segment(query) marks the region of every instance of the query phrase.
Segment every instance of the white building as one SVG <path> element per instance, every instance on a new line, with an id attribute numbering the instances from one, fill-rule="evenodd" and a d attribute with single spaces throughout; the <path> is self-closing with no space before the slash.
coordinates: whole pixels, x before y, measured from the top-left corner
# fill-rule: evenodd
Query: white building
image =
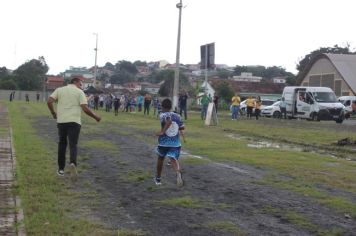
<path id="1" fill-rule="evenodd" d="M 261 82 L 262 78 L 262 77 L 253 76 L 253 74 L 252 73 L 244 72 L 239 76 L 233 76 L 233 80 L 237 81 L 246 82 L 253 82 L 257 83 Z"/>
<path id="2" fill-rule="evenodd" d="M 273 79 L 273 83 L 278 84 L 285 84 L 286 82 L 286 77 L 276 77 L 274 78 Z"/>
<path id="3" fill-rule="evenodd" d="M 65 78 L 69 78 L 73 76 L 81 76 L 85 78 L 90 79 L 94 78 L 94 75 L 85 67 L 75 67 L 71 66 L 69 70 L 67 70 L 64 72 L 64 76 Z"/>

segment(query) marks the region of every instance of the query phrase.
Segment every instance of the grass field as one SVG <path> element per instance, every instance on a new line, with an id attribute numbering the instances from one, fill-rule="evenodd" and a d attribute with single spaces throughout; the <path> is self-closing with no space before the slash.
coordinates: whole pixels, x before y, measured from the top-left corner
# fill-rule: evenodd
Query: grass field
<path id="1" fill-rule="evenodd" d="M 196 165 L 205 164 L 210 161 L 248 165 L 268 171 L 268 175 L 254 182 L 255 184 L 272 186 L 311 198 L 316 202 L 341 214 L 347 214 L 356 219 L 356 162 L 341 158 L 346 154 L 356 156 L 353 150 L 349 148 L 340 149 L 331 145 L 335 140 L 347 137 L 356 138 L 352 130 L 343 129 L 339 131 L 327 124 L 299 121 L 283 121 L 279 124 L 274 121 L 263 119 L 259 121 L 241 120 L 236 122 L 230 120 L 228 116 L 221 116 L 220 123 L 217 127 L 208 127 L 203 124 L 197 113 L 192 113 L 185 124 L 187 141 L 183 146 L 193 155 L 201 156 L 206 159 L 186 159 L 187 163 Z M 56 147 L 45 138 L 37 135 L 31 123 L 33 118 L 47 116 L 51 118 L 44 103 L 35 103 L 27 104 L 20 102 L 14 102 L 9 105 L 11 122 L 13 130 L 18 163 L 17 175 L 18 181 L 17 189 L 22 197 L 25 216 L 25 224 L 28 235 L 117 235 L 116 231 L 109 230 L 98 222 L 82 218 L 76 218 L 75 204 L 80 204 L 81 194 L 72 190 L 70 184 L 59 180 L 54 173 L 56 166 Z M 97 134 L 97 139 L 79 143 L 84 147 L 104 148 L 120 154 L 120 149 L 108 140 L 101 140 L 101 134 L 107 132 L 115 132 L 118 128 L 125 127 L 140 130 L 136 134 L 126 133 L 153 145 L 155 141 L 154 133 L 159 130 L 159 123 L 156 117 L 151 116 L 147 117 L 137 113 L 132 114 L 120 113 L 117 118 L 111 113 L 100 112 L 103 121 L 98 124 L 87 117 L 83 117 L 82 135 Z M 253 146 L 259 139 L 292 145 L 312 146 L 324 150 L 333 151 L 338 158 L 325 154 L 315 152 L 280 149 L 271 147 L 257 148 Z M 341 230 L 335 229 L 328 231 L 318 230 L 317 226 L 309 224 L 302 214 L 292 211 L 281 212 L 277 209 L 268 208 L 269 212 L 281 214 L 290 221 L 299 224 L 313 232 L 321 232 L 332 235 L 340 235 Z M 196 208 L 209 204 L 187 196 L 162 202 L 162 204 Z M 208 222 L 205 227 L 244 234 L 229 221 Z M 129 170 L 127 181 L 134 183 L 150 178 L 151 172 L 144 170 Z M 129 230 L 123 229 L 120 235 L 131 235 Z M 143 231 L 137 230 L 136 235 L 144 235 Z M 231 138 L 233 134 L 238 138 Z"/>

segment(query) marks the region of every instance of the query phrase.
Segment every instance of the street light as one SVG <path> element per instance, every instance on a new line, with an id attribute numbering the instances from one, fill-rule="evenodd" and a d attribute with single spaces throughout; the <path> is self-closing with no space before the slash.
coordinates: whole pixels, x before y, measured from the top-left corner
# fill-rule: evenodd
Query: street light
<path id="1" fill-rule="evenodd" d="M 96 87 L 97 73 L 97 59 L 98 43 L 98 33 L 94 33 L 92 34 L 96 36 L 96 45 L 94 49 L 95 51 L 95 60 L 94 75 L 94 87 Z"/>
<path id="2" fill-rule="evenodd" d="M 183 5 L 182 0 L 180 0 L 180 1 L 176 6 L 179 10 L 179 15 L 178 32 L 177 43 L 176 60 L 176 64 L 174 81 L 173 94 L 173 107 L 175 111 L 177 111 L 178 105 L 178 101 L 179 83 L 180 63 L 180 48 L 181 30 L 181 25 L 182 11 Z"/>

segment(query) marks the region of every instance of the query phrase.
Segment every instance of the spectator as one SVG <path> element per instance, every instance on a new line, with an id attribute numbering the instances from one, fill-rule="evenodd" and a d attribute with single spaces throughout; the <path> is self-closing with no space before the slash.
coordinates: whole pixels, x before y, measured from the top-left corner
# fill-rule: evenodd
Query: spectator
<path id="1" fill-rule="evenodd" d="M 188 96 L 186 92 L 184 90 L 184 93 L 183 91 L 179 97 L 179 102 L 180 114 L 181 118 L 184 112 L 184 119 L 187 120 L 187 104 Z"/>
<path id="2" fill-rule="evenodd" d="M 247 113 L 247 118 L 251 119 L 252 117 L 253 111 L 255 104 L 255 100 L 251 97 L 253 96 L 249 96 L 247 100 L 246 99 Z"/>
<path id="3" fill-rule="evenodd" d="M 137 100 L 138 112 L 141 112 L 142 111 L 143 101 L 144 100 L 143 96 L 139 94 L 137 97 Z"/>
<path id="4" fill-rule="evenodd" d="M 219 97 L 216 93 L 213 98 L 213 101 L 215 108 L 216 113 L 218 113 L 218 107 L 219 101 Z"/>
<path id="5" fill-rule="evenodd" d="M 29 103 L 30 99 L 29 101 L 29 94 L 27 92 L 25 95 L 26 102 Z"/>
<path id="6" fill-rule="evenodd" d="M 114 108 L 115 116 L 118 116 L 118 112 L 121 104 L 120 101 L 121 100 L 117 97 L 115 97 L 114 100 Z"/>
<path id="7" fill-rule="evenodd" d="M 201 119 L 204 120 L 206 119 L 207 112 L 208 106 L 211 101 L 205 92 L 204 95 L 203 94 L 200 101 L 201 105 Z"/>
<path id="8" fill-rule="evenodd" d="M 235 94 L 235 96 L 233 96 L 231 100 L 232 102 L 231 106 L 232 116 L 232 120 L 237 120 L 241 101 L 240 96 L 239 98 L 238 94 Z"/>
<path id="9" fill-rule="evenodd" d="M 287 119 L 287 115 L 286 104 L 285 99 L 286 98 L 282 97 L 279 107 L 280 107 L 281 114 L 280 118 L 282 119 L 284 119 L 282 118 Z"/>
<path id="10" fill-rule="evenodd" d="M 152 98 L 150 94 L 148 92 L 145 96 L 144 101 L 144 114 L 147 115 L 145 114 L 149 115 L 150 108 L 152 100 Z"/>
<path id="11" fill-rule="evenodd" d="M 255 102 L 255 112 L 256 120 L 258 120 L 260 115 L 261 109 L 262 104 L 260 96 L 258 96 Z"/>

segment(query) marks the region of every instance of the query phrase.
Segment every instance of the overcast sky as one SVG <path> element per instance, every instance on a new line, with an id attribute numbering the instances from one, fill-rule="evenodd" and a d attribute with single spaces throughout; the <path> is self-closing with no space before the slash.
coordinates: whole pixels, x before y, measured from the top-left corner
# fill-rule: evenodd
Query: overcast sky
<path id="1" fill-rule="evenodd" d="M 95 32 L 99 33 L 98 65 L 104 65 L 107 61 L 115 63 L 119 60 L 145 60 L 149 61 L 164 60 L 174 63 L 175 59 L 178 17 L 178 11 L 175 5 L 179 0 L 9 0 L 1 0 L 1 8 L 0 65 L 13 69 L 28 60 L 43 55 L 50 68 L 49 73 L 56 74 L 63 71 L 70 66 L 84 66 L 89 67 L 94 65 Z M 249 65 L 281 66 L 293 72 L 299 59 L 309 52 L 322 46 L 345 45 L 350 42 L 352 50 L 356 46 L 355 13 L 356 1 L 351 0 L 183 0 L 184 5 L 182 27 L 181 63 L 199 63 L 200 57 L 200 45 L 212 42 L 216 42 L 216 64 Z"/>

